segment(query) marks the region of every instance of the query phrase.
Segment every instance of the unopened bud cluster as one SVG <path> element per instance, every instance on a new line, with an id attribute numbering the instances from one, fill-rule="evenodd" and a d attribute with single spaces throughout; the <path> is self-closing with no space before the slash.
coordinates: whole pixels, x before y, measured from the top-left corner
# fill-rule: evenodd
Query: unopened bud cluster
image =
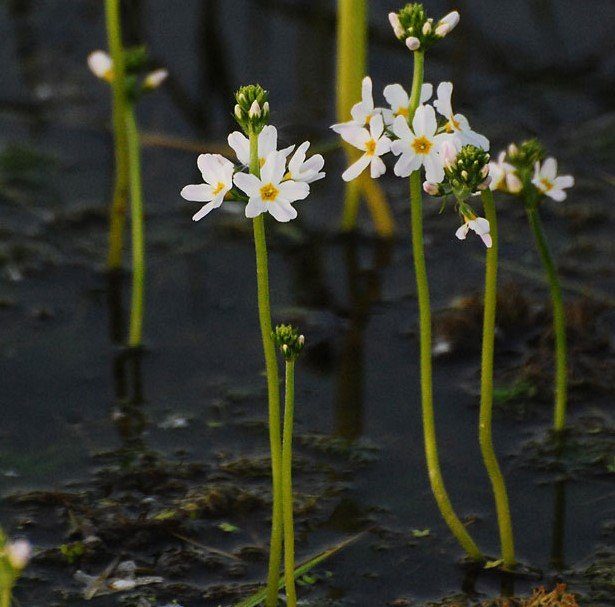
<path id="1" fill-rule="evenodd" d="M 532 170 L 537 162 L 542 162 L 545 157 L 545 151 L 543 145 L 536 139 L 530 139 L 518 144 L 511 143 L 507 149 L 507 159 L 513 166 L 519 170 Z"/>
<path id="2" fill-rule="evenodd" d="M 453 162 L 445 166 L 445 173 L 452 190 L 458 197 L 463 198 L 468 195 L 477 191 L 486 189 L 489 185 L 489 165 L 490 155 L 482 149 L 471 145 L 464 145 Z"/>
<path id="3" fill-rule="evenodd" d="M 282 325 L 277 325 L 272 335 L 275 345 L 279 348 L 286 360 L 295 360 L 298 356 L 304 346 L 305 340 L 304 336 L 300 334 L 297 329 L 290 325 Z"/>
<path id="4" fill-rule="evenodd" d="M 241 87 L 235 94 L 236 100 L 236 104 L 234 110 L 234 117 L 246 134 L 252 133 L 259 134 L 269 121 L 269 113 L 268 91 L 264 90 L 259 84 L 251 85 Z"/>
<path id="5" fill-rule="evenodd" d="M 396 13 L 389 13 L 389 20 L 396 36 L 400 41 L 404 42 L 410 51 L 426 50 L 435 42 L 448 34 L 459 23 L 459 15 L 458 11 L 453 11 L 435 23 L 433 18 L 428 18 L 422 3 L 410 3 Z"/>

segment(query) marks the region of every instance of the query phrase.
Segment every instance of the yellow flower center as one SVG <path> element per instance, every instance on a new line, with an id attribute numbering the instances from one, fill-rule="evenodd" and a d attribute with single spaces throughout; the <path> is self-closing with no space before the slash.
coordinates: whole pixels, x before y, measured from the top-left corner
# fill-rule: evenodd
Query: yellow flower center
<path id="1" fill-rule="evenodd" d="M 432 147 L 432 143 L 424 136 L 414 139 L 412 146 L 416 154 L 420 154 L 425 155 L 429 154 Z"/>
<path id="2" fill-rule="evenodd" d="M 216 196 L 225 188 L 225 184 L 222 182 L 218 182 L 212 193 L 215 197 Z"/>
<path id="3" fill-rule="evenodd" d="M 456 131 L 460 129 L 460 123 L 452 117 L 451 118 L 446 124 L 444 128 L 447 133 L 451 133 Z"/>
<path id="4" fill-rule="evenodd" d="M 550 191 L 553 187 L 553 183 L 547 179 L 543 177 L 540 181 L 541 185 L 543 186 L 543 190 L 546 192 Z"/>
<path id="5" fill-rule="evenodd" d="M 409 108 L 407 107 L 401 106 L 403 107 L 399 107 L 395 113 L 396 116 L 402 116 L 406 118 L 410 117 L 409 116 Z"/>
<path id="6" fill-rule="evenodd" d="M 259 158 L 259 167 L 262 168 L 266 160 L 265 158 Z"/>
<path id="7" fill-rule="evenodd" d="M 371 139 L 366 142 L 365 146 L 366 154 L 369 156 L 373 156 L 375 152 L 377 144 L 375 140 Z"/>
<path id="8" fill-rule="evenodd" d="M 271 182 L 261 187 L 260 192 L 262 200 L 266 202 L 271 202 L 275 201 L 279 193 L 279 191 Z"/>

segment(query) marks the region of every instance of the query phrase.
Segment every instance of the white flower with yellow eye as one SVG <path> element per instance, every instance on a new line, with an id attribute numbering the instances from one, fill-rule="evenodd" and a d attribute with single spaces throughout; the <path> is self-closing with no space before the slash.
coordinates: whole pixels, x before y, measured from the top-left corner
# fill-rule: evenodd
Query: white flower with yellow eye
<path id="1" fill-rule="evenodd" d="M 260 178 L 254 175 L 245 173 L 236 173 L 234 177 L 234 184 L 250 198 L 245 210 L 246 217 L 253 218 L 268 211 L 278 222 L 287 222 L 297 217 L 297 212 L 290 203 L 304 199 L 309 195 L 310 189 L 307 183 L 284 179 L 286 172 L 286 157 L 283 152 L 272 151 L 267 157 L 260 171 Z"/>
<path id="2" fill-rule="evenodd" d="M 403 116 L 407 119 L 409 115 L 409 111 L 410 99 L 408 94 L 404 88 L 399 84 L 392 84 L 386 86 L 383 92 L 385 98 L 391 109 L 384 108 L 382 111 L 384 122 L 387 127 L 391 126 L 397 116 Z M 420 102 L 422 104 L 426 103 L 431 97 L 433 93 L 433 87 L 431 83 L 425 83 L 422 85 Z"/>
<path id="3" fill-rule="evenodd" d="M 446 132 L 457 136 L 462 145 L 470 144 L 488 151 L 490 146 L 489 141 L 486 137 L 472 130 L 466 117 L 460 114 L 454 114 L 451 101 L 453 86 L 452 82 L 441 82 L 437 89 L 437 99 L 432 103 L 438 112 L 447 120 L 445 127 Z"/>
<path id="4" fill-rule="evenodd" d="M 181 196 L 188 201 L 201 202 L 207 202 L 193 217 L 193 221 L 199 221 L 214 209 L 220 207 L 226 195 L 233 187 L 234 164 L 219 154 L 201 154 L 197 160 L 197 165 L 202 175 L 204 183 L 185 186 L 181 192 Z"/>
<path id="5" fill-rule="evenodd" d="M 569 175 L 557 176 L 557 162 L 555 158 L 549 156 L 541 166 L 537 161 L 535 167 L 535 173 L 532 182 L 540 192 L 556 201 L 562 201 L 566 199 L 567 195 L 564 189 L 574 186 L 575 181 L 573 176 Z"/>
<path id="6" fill-rule="evenodd" d="M 381 113 L 381 109 L 374 106 L 373 94 L 372 90 L 373 88 L 371 78 L 367 76 L 362 80 L 362 100 L 354 105 L 351 110 L 352 120 L 342 123 L 335 124 L 330 128 L 341 135 L 343 130 L 348 128 L 368 126 L 373 117 Z"/>
<path id="7" fill-rule="evenodd" d="M 278 137 L 277 128 L 271 125 L 267 125 L 262 130 L 258 136 L 258 148 L 259 164 L 262 167 L 267 157 L 273 152 L 277 151 Z M 250 143 L 248 138 L 239 131 L 235 131 L 228 136 L 228 144 L 234 151 L 240 163 L 245 166 L 249 166 L 250 162 Z M 285 158 L 293 151 L 294 146 L 290 146 L 280 151 Z"/>
<path id="8" fill-rule="evenodd" d="M 411 129 L 406 119 L 402 116 L 398 116 L 393 123 L 392 130 L 399 139 L 393 142 L 391 148 L 392 152 L 400 157 L 394 168 L 395 174 L 400 177 L 407 177 L 422 166 L 425 166 L 426 181 L 432 183 L 439 183 L 443 181 L 445 175 L 440 150 L 443 143 L 450 139 L 450 135 L 442 134 L 436 135 L 437 125 L 434 109 L 428 105 L 422 105 L 417 108 L 414 116 Z"/>
<path id="9" fill-rule="evenodd" d="M 490 233 L 490 225 L 488 220 L 477 216 L 473 214 L 469 215 L 463 214 L 464 224 L 457 230 L 455 234 L 458 239 L 465 240 L 467 235 L 470 230 L 474 231 L 482 240 L 487 248 L 491 248 L 493 243 Z"/>
<path id="10" fill-rule="evenodd" d="M 299 146 L 288 163 L 288 171 L 285 178 L 299 182 L 312 183 L 325 177 L 325 173 L 320 171 L 324 166 L 324 157 L 320 154 L 315 154 L 306 160 L 306 154 L 311 142 L 306 141 Z"/>
<path id="11" fill-rule="evenodd" d="M 88 56 L 87 61 L 89 68 L 96 77 L 110 83 L 113 79 L 113 62 L 109 54 L 100 50 L 98 50 L 93 52 Z"/>
<path id="12" fill-rule="evenodd" d="M 341 129 L 340 134 L 345 141 L 365 153 L 342 174 L 343 181 L 351 181 L 356 178 L 370 165 L 370 176 L 375 179 L 385 173 L 386 166 L 380 157 L 391 150 L 391 141 L 384 133 L 384 123 L 381 115 L 375 115 L 370 122 L 369 129 L 356 125 Z"/>
<path id="13" fill-rule="evenodd" d="M 491 180 L 489 186 L 492 191 L 499 190 L 515 194 L 520 192 L 523 188 L 523 184 L 517 175 L 515 167 L 506 161 L 506 151 L 501 151 L 496 162 L 489 162 L 489 176 Z"/>

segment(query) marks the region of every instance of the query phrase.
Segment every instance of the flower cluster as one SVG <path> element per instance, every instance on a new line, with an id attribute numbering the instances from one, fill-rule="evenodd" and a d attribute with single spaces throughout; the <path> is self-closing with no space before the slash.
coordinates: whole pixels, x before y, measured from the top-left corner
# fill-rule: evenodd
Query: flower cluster
<path id="1" fill-rule="evenodd" d="M 545 195 L 556 201 L 564 201 L 568 195 L 564 190 L 574 185 L 574 178 L 570 175 L 558 175 L 558 169 L 557 160 L 552 157 L 546 157 L 545 151 L 541 143 L 535 139 L 531 139 L 518 144 L 510 144 L 506 150 L 500 152 L 497 162 L 490 163 L 491 189 L 521 195 L 528 204 L 538 204 Z"/>
<path id="2" fill-rule="evenodd" d="M 137 100 L 143 93 L 157 89 L 168 78 L 168 71 L 163 68 L 155 69 L 151 72 L 148 68 L 149 61 L 146 50 L 143 46 L 132 49 L 125 49 L 124 54 L 126 92 L 130 99 Z M 109 83 L 113 82 L 115 76 L 113 61 L 109 54 L 102 50 L 98 50 L 91 53 L 87 60 L 89 68 L 96 77 Z"/>
<path id="3" fill-rule="evenodd" d="M 241 88 L 236 95 L 235 117 L 246 133 L 257 134 L 257 147 L 259 175 L 251 174 L 246 171 L 250 164 L 250 139 L 244 134 L 236 130 L 228 136 L 228 143 L 235 153 L 238 162 L 234 163 L 219 154 L 201 154 L 196 161 L 204 183 L 185 186 L 180 195 L 188 201 L 207 203 L 192 217 L 194 221 L 200 220 L 213 210 L 221 206 L 224 200 L 246 201 L 245 217 L 252 218 L 268 211 L 278 222 L 287 222 L 297 217 L 297 212 L 292 203 L 306 199 L 310 192 L 310 184 L 325 177 L 323 156 L 319 154 L 306 158 L 310 143 L 306 141 L 297 147 L 293 146 L 278 150 L 278 131 L 274 126 L 266 124 L 269 114 L 269 105 L 266 92 L 258 85 Z"/>
<path id="4" fill-rule="evenodd" d="M 277 325 L 272 335 L 275 346 L 279 348 L 286 360 L 295 360 L 305 345 L 305 338 L 298 330 L 291 325 Z"/>
<path id="5" fill-rule="evenodd" d="M 421 3 L 412 3 L 407 5 L 398 12 L 389 12 L 389 20 L 396 37 L 401 41 L 412 51 L 425 50 L 437 41 L 447 35 L 458 23 L 460 17 L 458 11 L 452 11 L 435 23 L 433 18 L 428 18 Z"/>

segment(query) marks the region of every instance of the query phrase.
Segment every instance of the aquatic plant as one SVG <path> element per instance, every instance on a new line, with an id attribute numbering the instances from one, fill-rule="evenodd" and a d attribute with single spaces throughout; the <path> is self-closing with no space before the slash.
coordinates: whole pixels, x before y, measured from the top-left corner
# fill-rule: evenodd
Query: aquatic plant
<path id="1" fill-rule="evenodd" d="M 431 315 L 429 288 L 423 242 L 421 168 L 424 167 L 426 176 L 425 188 L 439 193 L 439 183 L 445 179 L 445 143 L 449 144 L 455 153 L 462 145 L 480 143 L 487 140 L 472 131 L 464 116 L 453 114 L 450 105 L 452 86 L 448 83 L 441 84 L 434 105 L 443 118 L 439 126 L 434 108 L 427 104 L 433 92 L 432 87 L 424 84 L 424 62 L 425 52 L 449 33 L 459 21 L 459 15 L 455 10 L 436 22 L 427 16 L 421 3 L 411 3 L 396 13 L 389 13 L 389 19 L 396 37 L 413 53 L 414 65 L 411 91 L 409 96 L 400 84 L 389 85 L 385 90 L 385 96 L 391 108 L 376 108 L 367 92 L 371 92 L 371 79 L 365 78 L 363 85 L 363 100 L 353 107 L 352 120 L 331 126 L 346 142 L 362 151 L 363 155 L 343 173 L 343 180 L 354 180 L 369 166 L 371 176 L 375 178 L 385 173 L 386 167 L 381 157 L 390 151 L 399 158 L 394 169 L 395 176 L 410 177 L 410 199 L 412 246 L 419 307 L 421 388 L 422 416 L 426 458 L 431 488 L 441 513 L 453 534 L 470 557 L 482 561 L 482 553 L 455 512 L 445 487 L 439 463 L 433 401 Z M 468 214 L 468 225 L 478 227 L 476 219 Z M 460 210 L 469 213 L 469 207 L 460 206 Z"/>
<path id="2" fill-rule="evenodd" d="M 362 81 L 366 71 L 368 43 L 368 0 L 338 0 L 337 27 L 337 110 L 338 120 L 342 120 L 361 104 L 355 104 L 356 97 L 361 93 Z M 392 236 L 394 229 L 393 219 L 384 194 L 378 183 L 364 175 L 360 180 L 346 184 L 341 227 L 343 231 L 355 230 L 361 196 L 364 197 L 373 220 L 376 232 L 381 236 L 387 238 Z M 357 154 L 350 145 L 344 145 L 349 162 L 356 160 Z"/>
<path id="3" fill-rule="evenodd" d="M 21 539 L 9 541 L 5 534 L 0 529 L 0 607 L 11 607 L 12 595 L 15 584 L 30 560 L 32 552 L 32 548 L 30 544 L 27 540 Z"/>
<path id="4" fill-rule="evenodd" d="M 286 604 L 290 607 L 296 607 L 297 601 L 295 582 L 294 525 L 292 475 L 292 449 L 294 418 L 294 387 L 295 363 L 304 345 L 304 337 L 296 329 L 289 325 L 277 325 L 273 335 L 274 343 L 280 350 L 285 361 L 285 401 L 283 427 L 282 454 L 282 479 L 284 542 L 284 567 L 286 598 Z"/>
<path id="5" fill-rule="evenodd" d="M 136 104 L 144 93 L 157 89 L 168 76 L 168 72 L 162 68 L 150 71 L 147 50 L 143 47 L 122 49 L 117 1 L 109 0 L 106 5 L 109 36 L 112 55 L 100 50 L 92 52 L 88 58 L 88 64 L 92 72 L 99 78 L 111 84 L 113 89 L 113 112 L 116 160 L 115 191 L 111 210 L 109 264 L 110 269 L 117 269 L 121 266 L 123 229 L 125 213 L 126 190 L 130 191 L 131 209 L 132 263 L 132 290 L 128 345 L 133 348 L 141 346 L 144 308 L 145 268 L 145 249 L 144 218 L 139 134 L 136 118 Z"/>
<path id="6" fill-rule="evenodd" d="M 567 196 L 566 190 L 574 185 L 574 178 L 570 175 L 558 175 L 558 167 L 556 159 L 552 157 L 545 158 L 544 148 L 535 138 L 518 144 L 510 144 L 507 149 L 499 154 L 498 161 L 491 164 L 492 183 L 490 187 L 494 190 L 499 190 L 522 197 L 529 223 L 549 285 L 553 312 L 553 326 L 555 338 L 555 374 L 553 427 L 556 432 L 560 433 L 565 429 L 566 421 L 568 373 L 567 353 L 566 322 L 561 283 L 539 214 L 539 209 L 547 196 L 558 203 L 564 201 Z"/>
<path id="7" fill-rule="evenodd" d="M 310 192 L 310 184 L 323 178 L 324 158 L 318 154 L 306 159 L 309 142 L 305 142 L 295 150 L 295 145 L 278 151 L 278 131 L 269 122 L 270 110 L 267 91 L 259 85 L 247 85 L 236 91 L 234 116 L 244 133 L 234 132 L 229 135 L 228 142 L 237 155 L 238 166 L 217 154 L 201 154 L 197 161 L 204 183 L 186 186 L 180 194 L 187 200 L 206 203 L 192 218 L 197 221 L 222 205 L 225 200 L 246 201 L 245 216 L 253 219 L 259 318 L 266 366 L 268 391 L 269 429 L 272 475 L 273 509 L 266 602 L 267 607 L 276 607 L 278 583 L 282 555 L 283 535 L 283 469 L 279 377 L 272 326 L 269 286 L 268 257 L 266 238 L 265 214 L 269 212 L 278 222 L 287 222 L 297 217 L 297 212 L 292 203 L 307 198 Z"/>

